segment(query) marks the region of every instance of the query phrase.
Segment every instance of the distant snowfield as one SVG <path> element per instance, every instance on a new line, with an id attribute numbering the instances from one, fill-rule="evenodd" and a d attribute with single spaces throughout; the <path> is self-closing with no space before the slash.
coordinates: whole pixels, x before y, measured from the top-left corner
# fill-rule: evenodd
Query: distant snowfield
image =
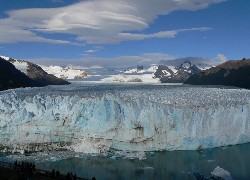
<path id="1" fill-rule="evenodd" d="M 158 68 L 158 66 L 156 65 L 152 65 L 150 66 L 144 67 L 144 69 L 133 68 L 129 68 L 125 69 L 119 68 L 110 69 L 106 68 L 90 69 L 87 70 L 88 74 L 88 78 L 83 79 L 83 81 L 94 81 L 107 82 L 107 83 L 111 82 L 134 83 L 134 82 L 141 83 L 160 83 L 160 79 L 154 77 L 154 74 Z"/>
<path id="2" fill-rule="evenodd" d="M 23 150 L 35 151 L 62 148 L 70 149 L 76 152 L 91 153 L 100 153 L 112 150 L 119 151 L 140 151 L 181 150 L 192 150 L 217 147 L 250 142 L 250 91 L 242 89 L 225 89 L 217 87 L 203 87 L 183 85 L 179 86 L 164 85 L 130 84 L 108 84 L 86 83 L 81 85 L 77 84 L 66 86 L 50 86 L 42 88 L 30 88 L 11 90 L 0 92 L 0 144 L 10 150 L 16 151 Z"/>
<path id="3" fill-rule="evenodd" d="M 65 67 L 65 68 L 58 66 L 46 66 L 40 65 L 40 66 L 43 70 L 49 74 L 51 74 L 59 78 L 66 79 L 78 79 L 85 78 L 87 77 L 87 73 L 84 70 L 80 69 L 74 69 L 70 67 Z"/>
<path id="4" fill-rule="evenodd" d="M 159 78 L 153 78 L 153 75 L 151 74 L 146 74 L 134 75 L 120 74 L 118 75 L 113 75 L 109 77 L 101 79 L 102 82 L 136 82 L 141 83 L 139 82 L 150 83 L 160 83 L 160 82 Z"/>

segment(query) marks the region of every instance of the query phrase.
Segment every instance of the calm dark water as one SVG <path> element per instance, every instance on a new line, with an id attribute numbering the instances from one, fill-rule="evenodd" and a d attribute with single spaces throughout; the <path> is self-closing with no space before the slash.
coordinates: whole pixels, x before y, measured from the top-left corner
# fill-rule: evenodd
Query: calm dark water
<path id="1" fill-rule="evenodd" d="M 107 180 L 118 179 L 125 180 L 136 179 L 141 180 L 150 179 L 186 180 L 184 179 L 195 179 L 192 173 L 197 172 L 201 173 L 206 176 L 210 176 L 212 171 L 218 166 L 230 172 L 231 175 L 234 180 L 250 180 L 250 143 L 247 144 L 230 146 L 223 148 L 217 148 L 204 150 L 200 152 L 194 151 L 151 152 L 147 154 L 147 159 L 143 160 L 135 159 L 126 159 L 101 156 L 90 156 L 88 155 L 60 160 L 49 153 L 44 153 L 46 158 L 40 155 L 35 154 L 31 155 L 20 155 L 0 154 L 1 160 L 10 161 L 16 160 L 33 161 L 37 166 L 37 168 L 50 171 L 53 169 L 58 170 L 66 174 L 71 171 L 79 176 L 77 177 L 91 178 L 95 176 L 98 180 Z"/>
<path id="2" fill-rule="evenodd" d="M 100 156 L 84 158 L 73 158 L 51 162 L 49 161 L 41 163 L 37 163 L 37 166 L 42 169 L 57 169 L 62 172 L 68 173 L 67 172 L 71 171 L 81 177 L 90 178 L 94 176 L 98 179 L 108 179 L 106 180 L 115 179 L 127 180 L 134 179 L 174 179 L 178 180 L 187 179 L 195 179 L 191 172 L 197 171 L 207 176 L 218 166 L 230 172 L 233 179 L 244 180 L 250 179 L 250 143 L 241 145 L 231 146 L 224 148 L 218 148 L 203 150 L 202 152 L 192 151 L 179 151 L 165 152 L 149 153 L 146 160 L 130 159 L 115 159 L 113 158 Z"/>

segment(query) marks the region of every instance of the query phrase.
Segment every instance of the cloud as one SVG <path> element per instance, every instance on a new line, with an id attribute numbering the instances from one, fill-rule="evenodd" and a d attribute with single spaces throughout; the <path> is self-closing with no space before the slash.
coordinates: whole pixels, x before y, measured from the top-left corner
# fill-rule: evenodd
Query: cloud
<path id="1" fill-rule="evenodd" d="M 11 19 L 4 20 L 6 19 L 0 19 L 0 43 L 4 44 L 5 43 L 27 42 L 43 42 L 47 43 L 64 44 L 79 45 L 83 45 L 83 43 L 77 42 L 72 42 L 64 40 L 59 40 L 46 38 L 39 36 L 35 33 L 33 31 L 20 28 L 18 24 L 14 25 L 15 24 L 15 20 L 9 20 Z"/>
<path id="2" fill-rule="evenodd" d="M 157 64 L 162 60 L 170 60 L 175 59 L 175 56 L 169 55 L 170 54 L 154 53 L 145 53 L 140 55 L 134 56 L 122 56 L 110 58 L 87 57 L 86 58 L 74 59 L 58 59 L 44 58 L 28 59 L 28 60 L 37 64 L 48 65 L 54 65 L 65 66 L 69 65 L 89 67 L 95 66 L 104 67 L 126 67 L 140 65 L 146 65 Z"/>
<path id="3" fill-rule="evenodd" d="M 217 54 L 216 59 L 217 60 L 221 63 L 223 63 L 229 60 L 227 58 L 224 54 Z"/>
<path id="4" fill-rule="evenodd" d="M 85 53 L 93 53 L 97 51 L 98 50 L 86 50 Z"/>
<path id="5" fill-rule="evenodd" d="M 119 33 L 111 37 L 109 36 L 97 36 L 79 37 L 76 39 L 82 41 L 86 41 L 90 44 L 111 44 L 118 43 L 123 41 L 136 40 L 142 40 L 152 38 L 173 38 L 180 33 L 184 32 L 193 31 L 207 31 L 211 29 L 212 28 L 204 27 L 200 27 L 198 28 L 182 29 L 167 31 L 163 31 L 155 33 L 149 34 L 144 34 L 126 33 Z"/>
<path id="6" fill-rule="evenodd" d="M 177 10 L 188 10 L 193 11 L 205 8 L 212 4 L 223 2 L 225 0 L 182 0 L 184 1 L 176 0 L 145 0 L 141 1 L 133 0 L 80 0 L 79 2 L 68 6 L 56 8 L 39 8 L 16 10 L 7 12 L 8 17 L 6 18 L 0 19 L 0 43 L 9 43 L 30 41 L 35 42 L 41 42 L 65 44 L 78 44 L 80 41 L 95 44 L 102 44 L 117 43 L 130 40 L 141 40 L 149 38 L 172 38 L 181 32 L 208 30 L 206 27 L 202 27 L 158 32 L 150 34 L 130 33 L 132 31 L 140 31 L 149 27 L 152 22 L 160 15 L 166 15 Z M 41 35 L 49 33 L 55 34 L 60 33 L 74 35 L 75 37 L 75 42 L 71 42 L 62 40 L 47 39 Z"/>

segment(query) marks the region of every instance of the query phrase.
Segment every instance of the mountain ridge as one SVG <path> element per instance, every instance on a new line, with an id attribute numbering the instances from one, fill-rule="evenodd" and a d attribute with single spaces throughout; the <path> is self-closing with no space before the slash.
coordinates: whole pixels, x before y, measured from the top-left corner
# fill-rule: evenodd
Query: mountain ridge
<path id="1" fill-rule="evenodd" d="M 164 65 L 159 65 L 157 70 L 154 74 L 154 77 L 160 79 L 161 83 L 182 83 L 190 77 L 195 74 L 200 72 L 202 70 L 197 67 L 197 66 L 193 64 L 189 61 L 184 61 L 184 62 L 177 66 L 176 67 Z"/>
<path id="2" fill-rule="evenodd" d="M 8 57 L 4 56 L 0 56 L 1 62 L 1 73 L 2 75 L 0 76 L 1 82 L 1 86 L 0 90 L 4 90 L 12 88 L 27 87 L 38 87 L 50 85 L 66 85 L 70 84 L 70 83 L 64 80 L 58 78 L 45 72 L 41 67 L 33 63 L 26 61 L 22 60 L 18 60 Z"/>
<path id="3" fill-rule="evenodd" d="M 27 87 L 34 87 L 39 85 L 35 82 L 35 81 L 31 79 L 23 73 L 15 68 L 15 66 L 11 63 L 0 57 L 0 91 L 14 88 Z"/>
<path id="4" fill-rule="evenodd" d="M 201 85 L 220 85 L 233 86 L 237 87 L 250 89 L 250 59 L 246 59 L 244 58 L 241 60 L 231 60 L 224 63 L 215 67 L 213 67 L 207 70 L 201 72 L 191 77 L 184 82 L 184 84 Z"/>

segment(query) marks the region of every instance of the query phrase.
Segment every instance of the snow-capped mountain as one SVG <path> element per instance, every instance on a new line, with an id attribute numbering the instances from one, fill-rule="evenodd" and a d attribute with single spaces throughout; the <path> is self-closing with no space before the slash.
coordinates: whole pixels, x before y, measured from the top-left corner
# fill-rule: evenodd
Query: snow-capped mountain
<path id="1" fill-rule="evenodd" d="M 0 57 L 0 91 L 10 89 L 24 87 L 31 87 L 38 86 L 38 85 L 35 81 L 31 79 L 23 73 L 17 69 L 16 69 L 14 65 L 7 61 L 6 60 L 5 58 Z"/>
<path id="2" fill-rule="evenodd" d="M 159 65 L 143 66 L 136 66 L 124 69 L 116 69 L 114 68 L 106 70 L 104 68 L 96 70 L 92 72 L 88 70 L 89 71 L 90 79 L 94 79 L 91 76 L 94 76 L 96 81 L 111 82 L 135 82 L 158 83 L 160 82 L 165 83 L 182 83 L 186 80 L 191 76 L 201 71 L 209 68 L 215 66 L 216 63 L 214 61 L 206 59 L 193 57 L 187 57 L 189 58 L 184 58 L 166 61 L 161 61 Z"/>
<path id="3" fill-rule="evenodd" d="M 78 79 L 85 78 L 87 77 L 87 73 L 82 69 L 76 69 L 72 67 L 68 66 L 63 68 L 64 67 L 56 66 L 50 66 L 38 65 L 47 73 L 53 75 L 58 78 L 63 79 Z M 28 67 L 36 64 L 34 64 L 26 61 L 13 59 L 9 57 L 4 56 L 0 56 L 1 58 L 11 62 L 17 69 L 26 74 L 28 74 Z M 36 66 L 38 66 L 37 64 Z"/>
<path id="4" fill-rule="evenodd" d="M 86 78 L 88 75 L 86 71 L 82 69 L 75 69 L 74 67 L 66 66 L 68 67 L 52 66 L 46 66 L 40 65 L 43 70 L 49 74 L 51 74 L 59 78 L 64 79 L 79 79 Z"/>
<path id="5" fill-rule="evenodd" d="M 76 68 L 69 66 L 64 67 L 56 66 L 45 66 L 41 65 L 41 68 L 46 72 L 55 76 L 59 78 L 66 79 L 77 79 L 83 81 L 90 81 L 113 82 L 134 82 L 157 83 L 182 83 L 190 77 L 195 74 L 201 71 L 209 68 L 215 66 L 215 62 L 211 60 L 202 58 L 192 57 L 178 59 L 165 61 L 160 61 L 158 65 L 154 64 L 150 66 L 144 66 L 142 65 L 138 66 L 134 66 L 127 68 L 91 68 L 87 69 L 88 73 L 84 69 Z M 28 65 L 26 61 L 11 61 L 21 72 L 28 73 Z M 5 57 L 6 61 L 10 58 Z"/>
<path id="6" fill-rule="evenodd" d="M 0 58 L 1 58 L 13 64 L 15 67 L 17 69 L 36 82 L 36 86 L 56 85 L 61 85 L 68 84 L 70 83 L 62 79 L 56 77 L 47 73 L 39 66 L 33 63 L 27 61 L 14 59 L 9 57 L 4 56 L 0 56 Z"/>
<path id="7" fill-rule="evenodd" d="M 190 77 L 195 74 L 200 72 L 202 70 L 195 65 L 188 61 L 186 61 L 175 67 L 171 66 L 163 65 L 159 65 L 159 66 L 156 72 L 154 73 L 155 77 L 156 78 L 160 78 L 160 81 L 163 83 L 182 83 Z"/>
<path id="8" fill-rule="evenodd" d="M 178 67 L 185 62 L 189 62 L 194 65 L 201 70 L 205 70 L 218 65 L 218 63 L 210 59 L 207 59 L 199 57 L 184 57 L 186 58 L 182 58 L 171 60 L 163 60 L 159 62 L 159 65 L 163 65 L 175 67 Z"/>

